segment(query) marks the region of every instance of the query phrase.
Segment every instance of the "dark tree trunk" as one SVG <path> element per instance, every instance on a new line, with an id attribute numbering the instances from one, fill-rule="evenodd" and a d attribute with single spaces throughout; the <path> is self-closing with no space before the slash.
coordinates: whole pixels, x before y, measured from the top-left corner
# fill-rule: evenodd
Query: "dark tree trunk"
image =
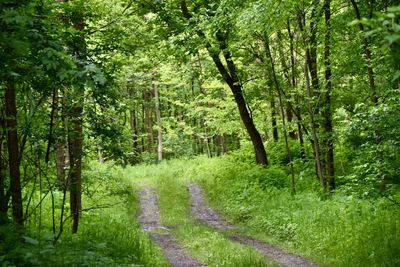
<path id="1" fill-rule="evenodd" d="M 329 184 L 329 190 L 332 192 L 335 188 L 334 165 L 334 158 L 333 135 L 333 129 L 331 109 L 331 96 L 332 90 L 331 75 L 332 77 L 331 68 L 330 54 L 331 32 L 331 15 L 330 0 L 325 0 L 324 6 L 325 16 L 325 42 L 324 53 L 325 75 L 325 98 L 323 110 L 324 122 L 325 138 L 324 142 L 326 147 L 326 160 L 327 172 Z"/>
<path id="2" fill-rule="evenodd" d="M 9 172 L 10 174 L 10 185 L 12 201 L 12 212 L 15 223 L 19 225 L 23 225 L 23 217 L 22 198 L 20 178 L 19 159 L 19 149 L 17 127 L 17 116 L 16 99 L 16 95 L 15 88 L 10 84 L 6 84 L 5 97 L 5 107 L 6 123 L 8 139 Z"/>
<path id="3" fill-rule="evenodd" d="M 273 139 L 276 143 L 278 140 L 278 130 L 276 118 L 276 110 L 275 97 L 272 93 L 271 98 L 270 104 L 271 112 L 271 121 L 273 133 Z"/>
<path id="4" fill-rule="evenodd" d="M 264 145 L 261 136 L 255 126 L 252 118 L 248 110 L 242 91 L 242 86 L 238 77 L 236 67 L 230 53 L 227 48 L 224 38 L 219 37 L 220 47 L 223 52 L 224 57 L 227 63 L 227 69 L 225 68 L 220 60 L 219 55 L 216 54 L 211 51 L 211 55 L 220 73 L 230 88 L 234 96 L 235 101 L 239 110 L 240 115 L 253 144 L 256 156 L 256 160 L 257 164 L 268 166 L 268 161 Z"/>
<path id="5" fill-rule="evenodd" d="M 304 71 L 305 81 L 307 93 L 307 106 L 310 118 L 310 123 L 311 133 L 313 152 L 315 160 L 316 168 L 316 172 L 320 182 L 321 187 L 325 190 L 326 188 L 326 181 L 321 156 L 321 152 L 317 130 L 318 126 L 315 120 L 316 109 L 314 110 L 312 101 L 315 91 L 319 87 L 318 83 L 318 78 L 317 76 L 312 87 L 310 83 L 309 72 L 312 76 L 317 74 L 316 69 L 313 71 L 309 68 L 316 68 L 316 62 L 309 62 L 315 60 L 312 55 L 311 48 L 316 49 L 316 44 L 316 43 L 310 45 L 309 46 L 307 34 L 304 30 L 305 20 L 304 14 L 299 14 L 299 28 L 302 33 L 303 37 L 303 41 L 306 48 L 305 51 L 305 62 Z M 318 0 L 314 2 L 314 8 L 312 16 L 315 18 L 315 5 L 319 3 Z M 315 30 L 316 35 L 316 25 L 312 25 L 312 21 L 310 25 L 312 31 Z M 316 42 L 316 39 L 311 41 Z M 311 40 L 313 37 L 310 37 Z"/>
<path id="6" fill-rule="evenodd" d="M 252 117 L 251 117 L 244 98 L 242 90 L 242 85 L 239 79 L 236 66 L 231 55 L 226 42 L 226 37 L 221 34 L 221 32 L 217 32 L 216 36 L 220 47 L 217 49 L 213 48 L 209 42 L 207 42 L 207 36 L 199 29 L 197 33 L 199 37 L 206 41 L 205 45 L 206 48 L 213 60 L 219 72 L 224 80 L 230 88 L 232 92 L 242 120 L 252 142 L 256 157 L 257 164 L 268 166 L 268 161 L 267 156 L 261 136 L 255 126 Z M 183 15 L 186 19 L 190 19 L 191 15 L 188 10 L 185 0 L 181 0 L 181 10 Z M 220 53 L 222 53 L 226 62 L 226 68 L 220 58 Z"/>
<path id="7" fill-rule="evenodd" d="M 83 111 L 83 106 L 79 106 L 75 103 L 70 112 L 69 126 L 68 137 L 69 157 L 70 163 L 69 184 L 70 198 L 70 208 L 73 219 L 72 233 L 76 233 L 78 230 L 79 219 L 81 207 L 81 174 L 83 139 L 83 133 L 82 129 L 83 117 L 82 119 Z"/>

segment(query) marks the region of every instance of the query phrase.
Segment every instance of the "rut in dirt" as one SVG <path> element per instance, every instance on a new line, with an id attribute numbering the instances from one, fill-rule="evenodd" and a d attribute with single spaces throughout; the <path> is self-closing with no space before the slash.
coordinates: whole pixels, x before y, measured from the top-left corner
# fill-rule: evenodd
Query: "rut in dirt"
<path id="1" fill-rule="evenodd" d="M 158 195 L 153 189 L 146 187 L 140 193 L 140 212 L 139 221 L 143 229 L 148 232 L 151 238 L 157 245 L 161 247 L 172 266 L 177 267 L 200 267 L 204 266 L 188 255 L 184 249 L 174 237 L 169 233 L 169 229 L 161 223 L 160 212 L 158 204 Z"/>
<path id="2" fill-rule="evenodd" d="M 284 251 L 277 247 L 255 239 L 251 237 L 237 234 L 233 235 L 228 235 L 229 239 L 244 245 L 251 246 L 257 250 L 268 259 L 273 261 L 279 265 L 285 267 L 317 267 L 319 266 L 301 257 Z M 188 185 L 188 189 L 191 196 L 192 206 L 192 212 L 195 218 L 202 222 L 207 224 L 217 230 L 228 230 L 235 229 L 235 226 L 230 224 L 216 212 L 209 207 L 206 202 L 201 188 L 196 184 L 192 183 Z"/>

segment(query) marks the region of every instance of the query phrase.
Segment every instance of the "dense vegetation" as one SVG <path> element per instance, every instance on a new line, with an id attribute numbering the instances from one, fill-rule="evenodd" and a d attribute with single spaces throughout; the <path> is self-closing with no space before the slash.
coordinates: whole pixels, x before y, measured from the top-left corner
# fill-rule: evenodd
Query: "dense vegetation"
<path id="1" fill-rule="evenodd" d="M 245 231 L 328 266 L 398 266 L 400 262 L 400 144 L 398 115 L 400 111 L 400 8 L 397 0 L 304 0 L 298 1 L 248 0 L 194 1 L 72 0 L 0 0 L 0 263 L 5 266 L 115 266 L 135 264 L 150 266 L 165 265 L 165 259 L 139 228 L 136 218 L 138 212 L 137 187 L 144 182 L 152 184 L 160 194 L 160 204 L 166 225 L 175 226 L 174 234 L 201 261 L 213 266 L 265 265 L 258 253 L 230 243 L 221 234 L 192 222 L 188 215 L 188 198 L 184 185 L 189 180 L 195 180 L 203 186 L 211 203 L 229 219 L 242 225 Z M 211 255 L 200 243 L 214 248 L 215 254 Z M 172 204 L 180 208 L 171 211 Z"/>

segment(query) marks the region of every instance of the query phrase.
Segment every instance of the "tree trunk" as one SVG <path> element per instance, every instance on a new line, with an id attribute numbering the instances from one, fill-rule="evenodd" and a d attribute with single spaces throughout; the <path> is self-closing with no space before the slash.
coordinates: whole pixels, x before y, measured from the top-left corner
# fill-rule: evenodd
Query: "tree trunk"
<path id="1" fill-rule="evenodd" d="M 257 164 L 268 166 L 268 161 L 264 145 L 261 136 L 255 126 L 252 118 L 249 113 L 242 91 L 242 86 L 237 74 L 237 69 L 235 64 L 227 47 L 226 41 L 223 37 L 219 37 L 220 47 L 221 50 L 227 63 L 227 70 L 223 65 L 219 58 L 219 55 L 214 53 L 210 50 L 212 58 L 218 69 L 220 73 L 230 88 L 234 96 L 235 101 L 239 110 L 240 115 L 253 144 L 253 147 L 255 151 Z"/>
<path id="2" fill-rule="evenodd" d="M 282 100 L 282 96 L 280 84 L 277 78 L 274 61 L 271 51 L 269 43 L 269 38 L 267 33 L 265 33 L 264 41 L 265 45 L 265 49 L 268 57 L 271 68 L 273 79 L 278 95 L 279 104 L 282 116 L 281 115 L 282 121 L 283 131 L 285 143 L 285 147 L 286 149 L 290 167 L 291 175 L 291 180 L 292 192 L 294 195 L 296 191 L 295 186 L 294 168 L 293 166 L 292 155 L 290 147 L 288 141 L 288 135 L 286 125 L 285 115 Z"/>
<path id="3" fill-rule="evenodd" d="M 163 148 L 162 133 L 161 116 L 160 107 L 159 92 L 158 87 L 153 80 L 153 83 L 152 83 L 155 101 L 155 107 L 157 126 L 157 138 L 158 142 L 157 151 L 158 162 L 161 162 L 163 158 Z"/>
<path id="4" fill-rule="evenodd" d="M 203 114 L 201 114 L 200 117 L 200 126 L 203 130 L 204 134 L 204 145 L 205 143 L 208 158 L 212 158 L 212 155 L 210 147 L 210 142 L 209 140 L 207 127 L 205 121 Z M 198 85 L 200 94 L 205 95 L 206 93 L 203 87 L 203 82 L 201 78 L 199 77 L 198 81 Z M 201 74 L 203 68 L 202 67 L 201 61 L 199 53 L 197 53 L 197 57 L 198 67 Z"/>
<path id="5" fill-rule="evenodd" d="M 68 153 L 67 148 L 68 147 L 66 133 L 68 132 L 67 125 L 68 125 L 67 121 L 67 117 L 65 113 L 65 98 L 63 94 L 60 102 L 60 96 L 58 90 L 56 90 L 55 95 L 53 100 L 54 118 L 55 124 L 61 125 L 60 134 L 54 138 L 55 142 L 54 146 L 55 152 L 55 159 L 57 175 L 57 180 L 59 188 L 63 190 L 66 185 L 66 167 L 69 162 L 67 162 L 68 157 Z M 61 103 L 61 111 L 60 109 L 60 105 Z M 60 111 L 62 112 L 60 116 Z"/>
<path id="6" fill-rule="evenodd" d="M 292 85 L 292 80 L 291 80 L 288 66 L 286 62 L 285 55 L 282 48 L 283 46 L 281 40 L 282 39 L 280 30 L 279 32 L 278 30 L 277 36 L 278 42 L 278 50 L 281 63 L 283 69 L 283 73 L 288 87 L 293 89 L 296 87 Z M 291 122 L 292 124 L 293 118 L 293 113 L 291 108 L 288 102 L 291 99 L 287 99 L 286 109 L 285 107 L 287 120 L 290 126 Z M 289 130 L 289 135 L 291 139 L 295 139 L 297 138 L 296 133 L 294 130 Z"/>
<path id="7" fill-rule="evenodd" d="M 138 138 L 139 134 L 138 131 L 137 118 L 136 111 L 132 109 L 129 111 L 130 117 L 130 123 L 132 135 L 132 140 L 133 144 L 132 149 L 135 156 L 137 156 L 139 153 L 139 149 L 138 145 L 139 141 Z"/>
<path id="8" fill-rule="evenodd" d="M 316 12 L 316 9 L 319 4 L 320 0 L 316 0 L 313 2 L 312 13 L 311 11 L 310 31 L 309 42 L 306 43 L 309 45 L 308 59 L 309 69 L 311 77 L 311 81 L 313 92 L 312 90 L 312 95 L 317 94 L 319 94 L 319 81 L 318 76 L 317 53 L 317 36 L 318 22 L 319 18 Z"/>
<path id="9" fill-rule="evenodd" d="M 79 219 L 81 207 L 81 174 L 83 139 L 82 122 L 83 124 L 83 106 L 78 105 L 78 103 L 74 103 L 71 109 L 70 114 L 68 136 L 69 157 L 70 163 L 69 183 L 70 199 L 70 208 L 73 219 L 72 232 L 77 233 L 78 229 Z M 73 98 L 76 99 L 82 97 L 83 102 L 83 96 L 77 96 Z M 82 101 L 76 101 L 80 103 Z"/>
<path id="10" fill-rule="evenodd" d="M 372 97 L 371 95 L 372 102 L 376 105 L 378 102 L 378 97 L 376 92 L 375 79 L 374 70 L 372 64 L 372 53 L 370 48 L 369 39 L 366 35 L 365 37 L 365 31 L 363 23 L 359 23 L 359 27 L 362 34 L 363 44 L 363 48 L 366 61 L 367 65 L 368 74 L 369 86 L 371 91 Z M 361 21 L 362 17 L 359 9 L 357 4 L 354 0 L 350 0 L 351 3 L 355 12 L 357 20 Z"/>
<path id="11" fill-rule="evenodd" d="M 309 47 L 307 35 L 304 30 L 305 20 L 304 14 L 299 14 L 299 28 L 303 35 L 303 41 L 305 48 L 305 60 L 304 71 L 305 81 L 307 93 L 307 106 L 310 118 L 310 123 L 312 142 L 313 152 L 315 160 L 316 166 L 316 172 L 318 176 L 321 186 L 325 191 L 326 187 L 326 182 L 325 175 L 323 169 L 323 164 L 321 158 L 321 152 L 316 127 L 315 116 L 316 110 L 313 109 L 312 99 L 314 95 L 315 90 L 319 88 L 318 77 L 314 77 L 313 82 L 313 87 L 311 87 L 309 73 L 310 72 L 311 76 L 317 75 L 316 68 L 316 58 L 312 58 L 316 55 L 316 37 L 310 37 L 313 43 Z M 316 25 L 311 24 L 314 22 L 311 22 L 310 26 L 312 31 L 311 35 L 316 34 Z M 313 10 L 312 18 L 315 18 L 315 6 Z M 316 0 L 318 1 L 314 1 L 314 5 L 320 1 Z M 308 68 L 315 68 L 314 71 Z M 315 50 L 311 52 L 312 48 Z"/>
<path id="12" fill-rule="evenodd" d="M 272 93 L 271 96 L 270 106 L 271 110 L 271 121 L 273 133 L 273 140 L 276 142 L 278 142 L 278 130 L 276 118 L 276 112 L 275 97 Z"/>
<path id="13" fill-rule="evenodd" d="M 327 172 L 329 183 L 329 190 L 332 192 L 335 188 L 334 165 L 334 158 L 333 135 L 333 129 L 331 109 L 331 96 L 332 90 L 331 75 L 332 77 L 331 68 L 330 54 L 331 32 L 331 15 L 330 0 L 325 0 L 324 6 L 325 18 L 325 41 L 324 54 L 325 76 L 325 98 L 323 111 L 324 121 L 325 138 L 324 142 L 326 147 L 326 160 Z"/>
<path id="14" fill-rule="evenodd" d="M 147 129 L 147 151 L 150 155 L 153 151 L 154 135 L 153 133 L 152 108 L 150 105 L 151 99 L 151 92 L 147 91 L 144 92 L 145 108 L 145 118 Z"/>
<path id="15" fill-rule="evenodd" d="M 268 166 L 268 161 L 267 156 L 261 136 L 255 126 L 252 117 L 251 117 L 244 98 L 242 90 L 242 85 L 239 79 L 236 66 L 228 49 L 225 36 L 222 36 L 221 32 L 217 32 L 216 36 L 220 47 L 217 49 L 213 48 L 207 40 L 206 35 L 199 29 L 197 33 L 199 37 L 206 41 L 205 43 L 205 47 L 213 60 L 219 72 L 224 80 L 230 88 L 233 94 L 239 113 L 252 142 L 256 157 L 257 164 Z M 189 19 L 192 17 L 188 10 L 185 0 L 181 0 L 181 11 L 184 18 Z M 226 62 L 226 68 L 220 58 L 220 53 L 222 53 Z"/>
<path id="16" fill-rule="evenodd" d="M 322 163 L 320 155 L 321 154 L 320 149 L 319 142 L 316 130 L 314 114 L 314 110 L 313 112 L 311 97 L 312 97 L 310 82 L 308 74 L 308 67 L 309 63 L 307 62 L 308 58 L 306 55 L 305 60 L 306 60 L 304 68 L 304 73 L 306 80 L 307 97 L 308 97 L 307 103 L 310 119 L 310 125 L 312 138 L 313 148 L 316 165 L 317 170 L 317 174 L 319 178 L 321 187 L 325 190 L 326 188 L 326 183 L 325 176 L 323 170 Z"/>
<path id="17" fill-rule="evenodd" d="M 293 89 L 295 89 L 297 85 L 296 76 L 296 62 L 294 50 L 294 34 L 291 29 L 290 25 L 290 21 L 288 19 L 287 24 L 287 30 L 289 37 L 290 54 L 291 68 L 291 84 Z M 300 155 L 302 159 L 305 159 L 305 151 L 302 126 L 300 116 L 301 112 L 299 107 L 297 107 L 297 113 L 298 115 L 296 116 L 297 122 L 298 134 L 298 138 L 300 146 Z M 297 97 L 296 101 L 298 105 L 299 101 Z"/>
<path id="18" fill-rule="evenodd" d="M 19 148 L 17 128 L 17 116 L 16 99 L 16 95 L 15 88 L 10 84 L 6 84 L 5 95 L 5 109 L 6 123 L 8 139 L 8 150 L 10 181 L 10 185 L 12 201 L 12 212 L 15 223 L 19 225 L 23 225 L 23 215 L 22 198 L 20 178 Z"/>

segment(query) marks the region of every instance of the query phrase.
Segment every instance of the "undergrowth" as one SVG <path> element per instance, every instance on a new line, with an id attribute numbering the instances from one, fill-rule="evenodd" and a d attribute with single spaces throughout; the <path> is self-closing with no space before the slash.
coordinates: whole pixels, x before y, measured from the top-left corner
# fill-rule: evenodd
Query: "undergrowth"
<path id="1" fill-rule="evenodd" d="M 145 166 L 133 167 L 129 172 L 137 178 L 144 176 L 153 181 L 161 196 L 160 203 L 165 224 L 176 226 L 183 224 L 187 227 L 174 232 L 194 253 L 204 261 L 207 257 L 195 249 L 199 241 L 206 237 L 207 229 L 198 230 L 194 227 L 187 228 L 188 223 L 187 218 L 189 211 L 189 199 L 183 181 L 195 180 L 202 185 L 212 206 L 221 212 L 232 222 L 242 226 L 246 233 L 279 246 L 296 254 L 300 254 L 324 266 L 400 266 L 400 208 L 385 198 L 361 198 L 356 194 L 349 194 L 348 190 L 339 188 L 335 194 L 329 195 L 320 191 L 312 163 L 296 159 L 295 164 L 297 195 L 292 195 L 290 188 L 290 177 L 287 166 L 281 161 L 266 169 L 251 163 L 251 154 L 242 151 L 231 155 L 210 159 L 203 157 L 169 161 L 156 166 Z M 225 247 L 217 242 L 217 247 Z M 211 240 L 214 234 L 209 234 Z M 201 242 L 207 243 L 207 239 Z"/>
<path id="2" fill-rule="evenodd" d="M 290 251 L 301 254 L 323 265 L 332 266 L 400 266 L 400 209 L 385 198 L 369 199 L 362 199 L 338 190 L 333 196 L 328 196 L 314 189 L 313 181 L 314 177 L 301 177 L 304 181 L 297 180 L 301 189 L 296 195 L 292 195 L 288 186 L 283 187 L 282 184 L 288 184 L 289 179 L 286 172 L 282 171 L 280 182 L 276 181 L 280 168 L 275 166 L 265 170 L 258 166 L 243 164 L 233 156 L 229 156 L 212 160 L 198 159 L 196 165 L 191 173 L 191 179 L 199 181 L 207 193 L 212 205 L 224 213 L 232 222 L 243 225 L 255 236 L 283 247 Z"/>
<path id="3" fill-rule="evenodd" d="M 50 196 L 44 199 L 41 211 L 37 209 L 32 209 L 32 214 L 26 225 L 26 232 L 20 233 L 10 225 L 0 227 L 0 266 L 118 266 L 167 266 L 159 249 L 154 246 L 145 234 L 141 231 L 136 219 L 136 215 L 138 207 L 137 200 L 132 193 L 132 189 L 123 177 L 123 173 L 111 163 L 107 164 L 100 164 L 93 161 L 91 166 L 87 167 L 83 175 L 85 182 L 83 201 L 83 212 L 80 222 L 78 234 L 71 234 L 69 220 L 64 226 L 64 232 L 56 244 L 53 243 L 54 237 L 52 232 L 51 207 L 51 201 Z M 54 192 L 56 205 L 56 219 L 58 224 L 62 197 L 62 192 Z M 66 204 L 66 216 L 70 213 Z M 38 201 L 35 195 L 33 202 Z"/>

